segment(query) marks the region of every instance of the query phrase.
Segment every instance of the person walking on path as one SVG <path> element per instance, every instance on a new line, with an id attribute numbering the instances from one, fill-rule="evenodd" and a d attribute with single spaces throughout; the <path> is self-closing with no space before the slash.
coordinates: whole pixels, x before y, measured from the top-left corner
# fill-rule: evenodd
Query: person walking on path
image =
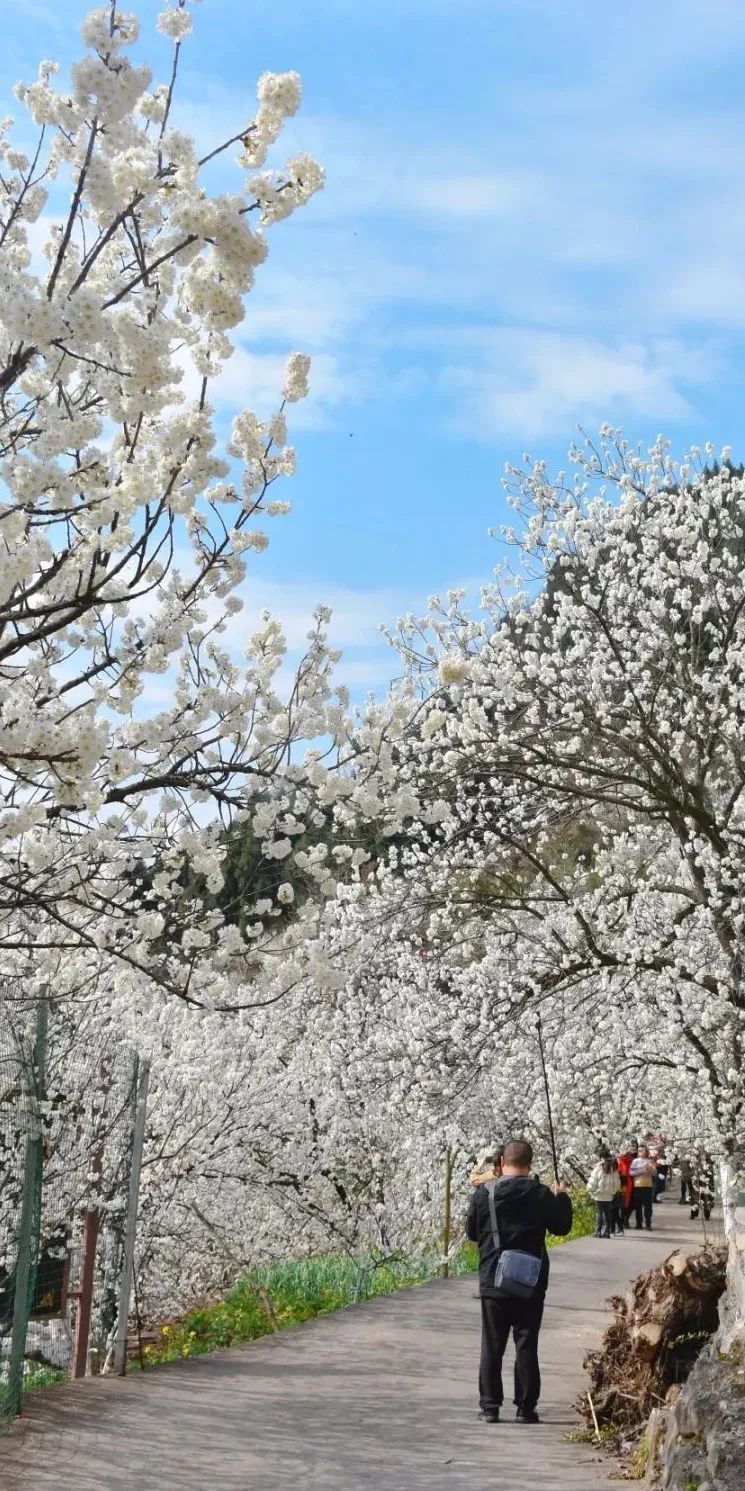
<path id="1" fill-rule="evenodd" d="M 654 1187 L 654 1203 L 658 1203 L 666 1189 L 669 1170 L 669 1163 L 666 1156 L 665 1146 L 661 1146 L 654 1157 L 657 1175 Z"/>
<path id="2" fill-rule="evenodd" d="M 531 1177 L 532 1147 L 526 1140 L 510 1140 L 503 1148 L 501 1179 L 477 1186 L 471 1199 L 466 1224 L 467 1237 L 479 1245 L 479 1291 L 481 1300 L 482 1332 L 479 1384 L 480 1412 L 486 1422 L 497 1423 L 503 1401 L 502 1359 L 511 1332 L 515 1343 L 514 1399 L 519 1423 L 538 1423 L 537 1407 L 541 1384 L 538 1357 L 538 1341 L 549 1274 L 549 1262 L 545 1242 L 547 1232 L 562 1236 L 572 1229 L 572 1202 L 563 1184 L 557 1182 L 553 1190 Z"/>
<path id="3" fill-rule="evenodd" d="M 690 1213 L 691 1220 L 697 1219 L 702 1211 L 705 1222 L 710 1219 L 714 1201 L 715 1192 L 714 1169 L 713 1162 L 709 1153 L 699 1153 L 696 1160 L 692 1190 L 692 1203 Z"/>
<path id="4" fill-rule="evenodd" d="M 589 1178 L 587 1186 L 588 1192 L 595 1205 L 596 1217 L 595 1237 L 611 1238 L 612 1210 L 619 1185 L 618 1172 L 612 1157 L 608 1155 L 598 1160 Z"/>
<path id="5" fill-rule="evenodd" d="M 628 1227 L 633 1206 L 633 1184 L 630 1171 L 631 1163 L 638 1153 L 638 1145 L 630 1144 L 624 1152 L 618 1156 L 618 1169 L 623 1193 L 624 1225 Z"/>
<path id="6" fill-rule="evenodd" d="M 694 1205 L 693 1184 L 693 1166 L 690 1158 L 685 1156 L 680 1159 L 680 1178 L 681 1192 L 678 1205 Z"/>
<path id="7" fill-rule="evenodd" d="M 656 1169 L 646 1146 L 641 1146 L 637 1157 L 631 1161 L 630 1172 L 633 1188 L 633 1197 L 636 1229 L 641 1230 L 642 1222 L 648 1231 L 652 1229 L 652 1210 Z"/>
<path id="8" fill-rule="evenodd" d="M 618 1160 L 611 1156 L 615 1179 L 616 1191 L 611 1206 L 611 1234 L 623 1236 L 625 1231 L 626 1223 L 624 1185 L 619 1170 Z"/>

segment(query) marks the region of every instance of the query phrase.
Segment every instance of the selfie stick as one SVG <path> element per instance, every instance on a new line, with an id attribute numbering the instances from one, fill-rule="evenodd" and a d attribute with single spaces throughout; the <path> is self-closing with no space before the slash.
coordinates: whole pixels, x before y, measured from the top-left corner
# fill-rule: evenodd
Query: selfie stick
<path id="1" fill-rule="evenodd" d="M 539 1048 L 544 1084 L 550 1137 L 552 1150 L 555 1180 L 559 1184 L 559 1173 L 557 1152 L 550 1097 L 550 1091 L 543 1043 L 541 1019 L 539 1014 L 537 1020 L 537 1029 Z"/>

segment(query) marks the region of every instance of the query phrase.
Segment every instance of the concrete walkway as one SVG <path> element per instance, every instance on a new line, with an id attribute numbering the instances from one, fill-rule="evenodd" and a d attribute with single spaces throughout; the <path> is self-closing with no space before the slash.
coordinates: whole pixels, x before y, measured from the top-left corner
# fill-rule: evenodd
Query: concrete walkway
<path id="1" fill-rule="evenodd" d="M 607 1317 L 603 1301 L 640 1271 L 658 1263 L 676 1247 L 700 1243 L 701 1231 L 687 1220 L 687 1211 L 668 1199 L 655 1209 L 656 1230 L 607 1241 L 588 1238 L 563 1245 L 552 1253 L 552 1276 L 542 1337 L 543 1423 L 534 1427 L 515 1425 L 510 1406 L 500 1426 L 486 1426 L 475 1417 L 480 1312 L 472 1278 L 433 1284 L 366 1303 L 259 1342 L 122 1380 L 102 1379 L 52 1390 L 35 1403 L 9 1440 L 0 1441 L 0 1491 L 301 1491 L 532 1491 L 609 1491 L 609 1465 L 591 1446 L 568 1444 L 563 1437 L 579 1423 L 571 1404 L 584 1385 L 581 1364 L 585 1350 L 597 1344 Z"/>

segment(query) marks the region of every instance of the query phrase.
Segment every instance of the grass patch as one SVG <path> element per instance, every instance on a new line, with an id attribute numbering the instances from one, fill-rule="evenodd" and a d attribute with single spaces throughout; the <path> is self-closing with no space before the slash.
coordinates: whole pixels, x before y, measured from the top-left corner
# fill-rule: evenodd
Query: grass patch
<path id="1" fill-rule="evenodd" d="M 22 1391 L 24 1395 L 29 1392 L 36 1391 L 69 1380 L 69 1373 L 63 1370 L 31 1363 L 24 1374 L 22 1384 Z M 0 1380 L 0 1436 L 6 1433 L 9 1429 L 12 1416 L 8 1399 L 8 1388 L 6 1382 Z"/>
<path id="2" fill-rule="evenodd" d="M 221 1347 L 242 1344 L 282 1329 L 331 1313 L 350 1304 L 420 1285 L 437 1276 L 440 1268 L 436 1253 L 424 1253 L 405 1258 L 377 1262 L 372 1258 L 329 1255 L 301 1260 L 279 1261 L 255 1270 L 233 1287 L 223 1300 L 190 1310 L 182 1319 L 161 1326 L 159 1342 L 143 1348 L 146 1367 L 203 1354 Z M 594 1231 L 595 1219 L 594 1205 L 584 1191 L 574 1196 L 574 1222 L 568 1238 L 547 1238 L 549 1248 Z M 449 1265 L 452 1277 L 475 1272 L 479 1263 L 477 1246 L 465 1242 Z"/>
<path id="3" fill-rule="evenodd" d="M 161 1343 L 147 1346 L 143 1353 L 148 1366 L 208 1352 L 217 1348 L 243 1343 L 333 1312 L 352 1303 L 419 1285 L 437 1276 L 440 1267 L 434 1253 L 377 1263 L 373 1258 L 329 1255 L 301 1260 L 283 1260 L 255 1270 L 233 1287 L 222 1301 L 191 1310 L 181 1320 L 161 1326 Z M 467 1243 L 451 1261 L 451 1275 L 474 1272 L 479 1260 L 476 1247 Z"/>
<path id="4" fill-rule="evenodd" d="M 33 1366 L 24 1374 L 23 1385 L 23 1391 L 35 1390 L 67 1380 L 69 1376 L 68 1372 L 59 1368 L 44 1366 Z"/>
<path id="5" fill-rule="evenodd" d="M 599 1439 L 593 1427 L 585 1426 L 568 1432 L 561 1437 L 566 1443 L 579 1444 L 611 1445 L 617 1439 L 618 1431 L 615 1425 L 609 1424 L 601 1426 Z"/>
<path id="6" fill-rule="evenodd" d="M 34 1391 L 69 1379 L 69 1373 L 62 1369 L 32 1364 L 27 1367 L 22 1380 L 22 1392 Z M 0 1382 L 0 1411 L 7 1397 L 7 1386 L 6 1382 Z"/>
<path id="7" fill-rule="evenodd" d="M 569 1241 L 592 1234 L 595 1230 L 596 1218 L 594 1203 L 584 1188 L 572 1193 L 573 1213 L 573 1223 L 569 1234 L 565 1237 L 547 1236 L 547 1246 L 551 1248 Z"/>
<path id="8" fill-rule="evenodd" d="M 650 1455 L 650 1444 L 647 1430 L 642 1433 L 640 1440 L 633 1453 L 628 1469 L 627 1475 L 629 1480 L 643 1480 L 647 1473 Z"/>

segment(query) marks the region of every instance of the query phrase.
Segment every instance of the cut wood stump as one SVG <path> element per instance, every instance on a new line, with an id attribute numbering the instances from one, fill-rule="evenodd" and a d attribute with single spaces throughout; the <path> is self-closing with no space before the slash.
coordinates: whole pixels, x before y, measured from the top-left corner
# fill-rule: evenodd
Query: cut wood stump
<path id="1" fill-rule="evenodd" d="M 685 1379 L 705 1343 L 718 1326 L 717 1304 L 726 1284 L 726 1249 L 707 1247 L 694 1253 L 674 1252 L 661 1265 L 638 1276 L 630 1290 L 609 1300 L 615 1315 L 604 1334 L 602 1349 L 587 1355 L 584 1365 L 590 1376 L 590 1392 L 599 1424 L 622 1434 L 639 1429 L 653 1409 L 670 1401 L 670 1390 Z M 576 1405 L 589 1424 L 588 1400 L 586 1395 Z"/>

